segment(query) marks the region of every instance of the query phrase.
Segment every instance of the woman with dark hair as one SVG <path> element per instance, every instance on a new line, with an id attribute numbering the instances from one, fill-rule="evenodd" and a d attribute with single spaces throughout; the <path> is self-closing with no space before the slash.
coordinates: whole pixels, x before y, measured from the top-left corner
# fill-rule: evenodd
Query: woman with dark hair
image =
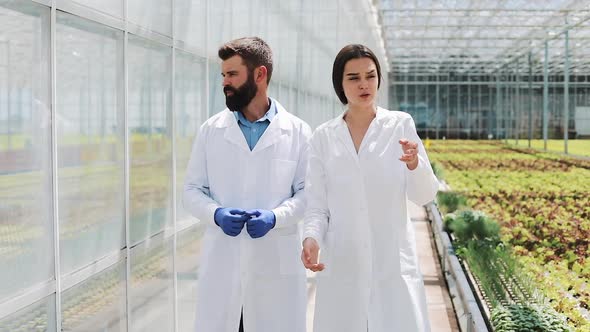
<path id="1" fill-rule="evenodd" d="M 362 45 L 348 45 L 341 50 L 334 61 L 332 78 L 335 92 L 347 109 L 342 115 L 319 126 L 312 136 L 306 183 L 307 208 L 304 220 L 305 225 L 302 258 L 305 268 L 318 272 L 314 322 L 314 331 L 422 332 L 430 330 L 426 309 L 423 281 L 418 267 L 412 226 L 409 219 L 407 199 L 421 206 L 434 199 L 438 185 L 411 116 L 403 112 L 391 111 L 376 106 L 375 101 L 381 81 L 381 70 L 378 60 L 371 50 Z M 318 260 L 321 247 L 321 262 Z"/>

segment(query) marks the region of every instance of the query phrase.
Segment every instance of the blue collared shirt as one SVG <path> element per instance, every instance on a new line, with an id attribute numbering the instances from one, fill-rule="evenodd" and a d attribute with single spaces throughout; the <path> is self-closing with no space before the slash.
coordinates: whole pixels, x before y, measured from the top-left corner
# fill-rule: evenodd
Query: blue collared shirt
<path id="1" fill-rule="evenodd" d="M 270 104 L 269 109 L 263 117 L 253 122 L 246 119 L 242 112 L 234 112 L 240 128 L 244 135 L 250 150 L 254 150 L 253 149 L 277 113 L 276 105 L 273 99 L 269 98 Z"/>

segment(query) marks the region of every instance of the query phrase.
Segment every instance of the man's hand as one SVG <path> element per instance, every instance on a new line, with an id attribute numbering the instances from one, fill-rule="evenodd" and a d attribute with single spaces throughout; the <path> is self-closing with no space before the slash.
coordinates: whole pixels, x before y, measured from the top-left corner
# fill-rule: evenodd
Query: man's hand
<path id="1" fill-rule="evenodd" d="M 319 250 L 319 246 L 316 240 L 308 236 L 303 243 L 303 247 L 301 255 L 301 259 L 305 268 L 306 268 L 314 272 L 316 272 L 324 270 L 325 266 L 323 263 L 318 263 Z"/>
<path id="2" fill-rule="evenodd" d="M 214 220 L 217 225 L 222 229 L 224 233 L 230 236 L 234 237 L 240 234 L 241 231 L 249 217 L 244 210 L 233 208 L 217 208 L 214 214 Z"/>
<path id="3" fill-rule="evenodd" d="M 399 159 L 400 161 L 404 162 L 409 170 L 413 170 L 417 168 L 418 164 L 418 144 L 410 141 L 406 139 L 400 139 L 399 142 L 402 148 L 403 154 Z"/>
<path id="4" fill-rule="evenodd" d="M 272 211 L 260 209 L 250 210 L 244 212 L 250 218 L 247 222 L 246 228 L 249 235 L 253 238 L 257 238 L 262 237 L 268 233 L 275 226 L 276 222 L 276 217 Z"/>

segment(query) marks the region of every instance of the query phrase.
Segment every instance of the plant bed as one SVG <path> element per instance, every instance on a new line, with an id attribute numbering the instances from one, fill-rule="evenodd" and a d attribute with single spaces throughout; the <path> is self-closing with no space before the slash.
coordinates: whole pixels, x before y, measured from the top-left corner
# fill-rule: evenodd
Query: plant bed
<path id="1" fill-rule="evenodd" d="M 466 197 L 468 206 L 483 211 L 494 219 L 500 221 L 500 240 L 509 248 L 514 259 L 522 268 L 522 272 L 546 299 L 547 305 L 568 318 L 568 324 L 577 331 L 590 331 L 590 314 L 587 307 L 590 302 L 590 240 L 590 181 L 583 180 L 590 178 L 589 161 L 550 154 L 538 153 L 532 150 L 509 148 L 497 142 L 466 141 L 433 141 L 428 153 L 432 161 L 443 167 L 446 179 L 453 189 Z"/>

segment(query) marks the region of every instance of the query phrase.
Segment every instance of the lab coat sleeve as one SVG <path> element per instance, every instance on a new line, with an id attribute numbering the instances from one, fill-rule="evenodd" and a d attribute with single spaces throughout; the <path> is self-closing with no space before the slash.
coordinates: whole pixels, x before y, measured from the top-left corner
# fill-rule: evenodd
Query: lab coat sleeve
<path id="1" fill-rule="evenodd" d="M 214 212 L 220 205 L 211 198 L 210 194 L 206 156 L 206 128 L 204 124 L 200 130 L 194 143 L 186 172 L 185 183 L 184 181 L 183 204 L 184 208 L 191 214 L 202 222 L 209 224 L 215 225 L 214 218 Z"/>
<path id="2" fill-rule="evenodd" d="M 316 131 L 311 140 L 310 149 L 310 153 L 307 171 L 306 187 L 307 199 L 307 206 L 304 218 L 304 228 L 303 239 L 310 237 L 315 239 L 321 247 L 323 246 L 324 238 L 327 231 L 330 215 L 328 207 L 327 190 L 327 178 L 321 145 L 321 141 L 320 134 Z"/>
<path id="3" fill-rule="evenodd" d="M 309 139 L 311 135 L 311 128 L 306 124 L 301 124 L 300 135 L 299 139 L 302 145 L 300 149 L 295 174 L 292 185 L 293 196 L 285 200 L 278 206 L 272 210 L 276 218 L 275 228 L 285 228 L 296 224 L 302 220 L 306 202 L 305 193 L 305 181 L 307 164 L 309 151 Z"/>
<path id="4" fill-rule="evenodd" d="M 411 141 L 418 143 L 418 160 L 419 160 L 417 168 L 413 170 L 406 169 L 407 189 L 407 195 L 409 200 L 420 206 L 424 205 L 431 201 L 435 198 L 438 188 L 438 181 L 433 171 L 429 160 L 422 142 L 419 137 L 416 130 L 415 124 L 412 118 L 409 115 L 408 118 L 404 119 L 404 133 L 406 138 Z"/>

